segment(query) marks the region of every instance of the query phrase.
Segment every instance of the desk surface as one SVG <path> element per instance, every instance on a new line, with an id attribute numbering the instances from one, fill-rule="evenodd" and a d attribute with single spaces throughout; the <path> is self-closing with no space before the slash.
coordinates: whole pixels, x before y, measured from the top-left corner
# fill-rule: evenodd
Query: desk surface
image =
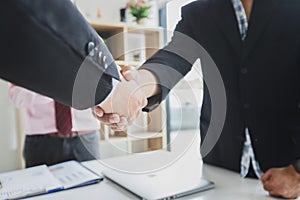
<path id="1" fill-rule="evenodd" d="M 217 188 L 211 190 L 185 197 L 184 199 L 211 200 L 211 199 L 234 200 L 236 199 L 241 200 L 270 200 L 275 199 L 268 196 L 266 192 L 263 190 L 262 185 L 259 180 L 253 179 L 243 179 L 236 173 L 223 169 L 207 165 L 204 165 L 203 173 L 205 177 L 215 182 Z M 124 189 L 120 187 L 108 180 L 101 181 L 101 183 L 84 187 L 79 188 L 55 193 L 31 198 L 35 200 L 50 200 L 54 199 L 59 200 L 89 199 L 93 200 L 104 199 L 120 199 L 125 200 L 134 199 L 138 199 L 137 197 Z M 105 167 L 97 161 L 91 161 L 90 162 L 86 162 L 83 164 L 99 174 Z M 114 158 L 116 159 L 112 159 L 113 162 L 117 162 L 119 158 Z"/>

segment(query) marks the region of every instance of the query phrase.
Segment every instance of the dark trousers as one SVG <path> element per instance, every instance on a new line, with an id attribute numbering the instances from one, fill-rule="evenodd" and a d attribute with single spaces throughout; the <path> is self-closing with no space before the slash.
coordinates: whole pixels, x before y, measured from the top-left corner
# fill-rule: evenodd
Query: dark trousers
<path id="1" fill-rule="evenodd" d="M 26 135 L 25 142 L 23 154 L 25 159 L 26 167 L 30 167 L 44 164 L 48 165 L 52 165 L 58 163 L 71 160 L 76 160 L 80 162 L 85 161 L 96 159 L 99 159 L 100 155 L 100 136 L 98 131 L 90 133 L 78 137 L 70 138 L 60 138 L 47 135 Z"/>

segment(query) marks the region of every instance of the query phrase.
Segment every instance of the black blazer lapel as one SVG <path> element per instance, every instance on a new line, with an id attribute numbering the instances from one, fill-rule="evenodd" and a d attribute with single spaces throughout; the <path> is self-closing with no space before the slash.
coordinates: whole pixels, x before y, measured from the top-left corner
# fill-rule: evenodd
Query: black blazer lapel
<path id="1" fill-rule="evenodd" d="M 237 55 L 241 55 L 242 43 L 241 37 L 238 25 L 233 7 L 230 0 L 211 0 L 209 10 L 212 13 L 212 17 L 215 21 L 218 27 L 219 26 L 221 31 L 225 36 L 227 40 L 233 48 L 235 52 Z"/>
<path id="2" fill-rule="evenodd" d="M 264 29 L 271 18 L 274 8 L 278 5 L 279 1 L 280 0 L 254 0 L 254 2 L 250 19 L 248 27 L 247 37 L 245 38 L 244 45 L 244 50 L 243 59 L 247 58 L 256 45 L 258 40 L 262 34 Z"/>

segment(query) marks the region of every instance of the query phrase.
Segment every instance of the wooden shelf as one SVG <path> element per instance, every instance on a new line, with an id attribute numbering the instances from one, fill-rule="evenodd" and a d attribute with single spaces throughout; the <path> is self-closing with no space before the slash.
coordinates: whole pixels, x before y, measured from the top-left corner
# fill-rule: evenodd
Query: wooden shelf
<path id="1" fill-rule="evenodd" d="M 147 132 L 145 133 L 132 133 L 128 134 L 127 138 L 130 140 L 145 140 L 150 139 L 159 138 L 163 137 L 163 135 L 160 131 L 160 133 L 154 132 Z"/>
<path id="2" fill-rule="evenodd" d="M 120 67 L 125 66 L 129 66 L 138 67 L 142 65 L 143 63 L 144 62 L 134 61 L 128 61 L 118 60 L 117 59 L 116 64 L 122 66 Z"/>
<path id="3" fill-rule="evenodd" d="M 106 23 L 94 21 L 89 21 L 89 23 L 93 28 L 97 29 L 101 29 L 104 31 L 109 30 L 114 31 L 120 29 L 124 29 L 128 31 L 134 31 L 137 33 L 144 33 L 142 34 L 149 33 L 155 33 L 163 31 L 163 28 L 161 27 L 155 27 L 139 25 L 134 25 L 121 22 L 117 23 Z"/>
<path id="4" fill-rule="evenodd" d="M 106 31 L 113 31 L 115 32 L 117 30 L 121 30 L 123 31 L 125 24 L 123 23 L 117 23 L 113 24 L 109 23 L 98 23 L 94 21 L 91 21 L 89 22 L 92 27 L 97 30 Z"/>

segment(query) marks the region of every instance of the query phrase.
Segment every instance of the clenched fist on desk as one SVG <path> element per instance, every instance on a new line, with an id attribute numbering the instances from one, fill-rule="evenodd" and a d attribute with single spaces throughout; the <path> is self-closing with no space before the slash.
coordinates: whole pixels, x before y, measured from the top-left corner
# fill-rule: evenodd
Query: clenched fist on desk
<path id="1" fill-rule="evenodd" d="M 300 175 L 291 164 L 290 166 L 282 168 L 273 168 L 267 171 L 261 178 L 261 180 L 263 184 L 265 190 L 269 192 L 270 195 L 276 197 L 280 197 L 290 199 L 295 199 L 299 197 L 300 195 Z"/>

